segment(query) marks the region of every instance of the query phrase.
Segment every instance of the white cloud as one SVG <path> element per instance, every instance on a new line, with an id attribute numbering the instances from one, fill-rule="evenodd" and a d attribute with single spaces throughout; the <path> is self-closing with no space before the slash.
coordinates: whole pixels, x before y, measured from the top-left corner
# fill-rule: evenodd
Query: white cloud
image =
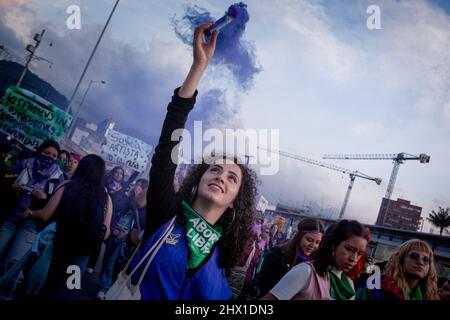
<path id="1" fill-rule="evenodd" d="M 14 31 L 17 37 L 24 43 L 29 42 L 34 34 L 33 32 L 36 26 L 35 21 L 36 23 L 35 13 L 29 10 L 18 7 L 15 7 L 7 9 L 3 17 L 4 22 L 10 29 Z"/>
<path id="2" fill-rule="evenodd" d="M 347 44 L 339 40 L 335 35 L 329 22 L 329 18 L 324 12 L 320 5 L 307 1 L 299 2 L 295 1 L 285 7 L 286 12 L 284 13 L 283 22 L 285 24 L 287 33 L 294 31 L 294 36 L 298 36 L 303 50 L 307 53 L 307 57 L 319 71 L 327 73 L 333 76 L 336 80 L 345 81 L 351 78 L 357 70 L 354 66 L 359 63 L 362 58 L 362 53 L 358 49 Z"/>
<path id="3" fill-rule="evenodd" d="M 248 127 L 281 129 L 281 145 L 317 158 L 324 153 L 335 151 L 344 153 L 425 152 L 433 156 L 430 164 L 421 166 L 410 163 L 402 165 L 394 196 L 401 194 L 424 207 L 424 214 L 437 207 L 450 205 L 447 183 L 450 176 L 448 142 L 450 138 L 450 27 L 450 16 L 427 1 L 376 1 L 382 9 L 382 30 L 369 31 L 365 26 L 367 15 L 364 8 L 373 2 L 368 0 L 357 5 L 350 1 L 341 1 L 342 12 L 330 13 L 327 8 L 329 2 L 287 0 L 271 1 L 249 0 L 250 19 L 245 37 L 254 42 L 264 71 L 256 77 L 254 90 L 243 98 L 234 91 L 226 73 L 210 69 L 200 84 L 201 94 L 212 88 L 228 88 L 227 105 L 243 105 L 241 116 Z M 172 0 L 159 5 L 122 2 L 100 47 L 88 77 L 103 77 L 109 85 L 91 92 L 89 100 L 94 118 L 111 116 L 157 135 L 159 131 L 166 101 L 189 67 L 191 57 L 188 49 L 174 37 L 168 20 L 170 12 L 182 12 L 181 3 Z M 23 45 L 30 40 L 41 24 L 49 22 L 48 36 L 57 38 L 52 49 L 39 48 L 40 54 L 55 62 L 55 68 L 50 71 L 45 64 L 36 64 L 32 67 L 66 93 L 71 93 L 105 19 L 95 15 L 95 25 L 87 19 L 94 14 L 88 10 L 83 31 L 71 34 L 52 23 L 52 17 L 46 17 L 47 0 L 37 16 L 32 13 L 33 6 L 13 6 L 1 20 L 14 29 Z M 264 178 L 262 190 L 270 200 L 303 204 L 303 199 L 330 204 L 339 209 L 348 184 L 348 177 L 322 169 L 285 161 L 278 175 Z M 381 187 L 369 181 L 357 180 L 348 207 L 349 217 L 360 217 L 363 223 L 369 215 L 374 223 L 392 167 L 390 162 L 348 162 L 339 164 L 385 179 Z M 202 1 L 201 5 L 219 15 L 230 4 L 225 2 Z M 347 22 L 352 19 L 360 22 L 361 28 Z"/>
<path id="4" fill-rule="evenodd" d="M 383 1 L 382 12 L 390 12 L 385 17 L 383 24 L 382 39 L 370 44 L 376 46 L 371 48 L 375 51 L 371 57 L 376 61 L 375 65 L 382 73 L 380 85 L 391 85 L 394 90 L 400 89 L 410 95 L 412 110 L 417 112 L 419 117 L 430 117 L 436 120 L 449 121 L 448 112 L 450 97 L 450 42 L 450 18 L 442 9 L 436 7 L 425 1 L 416 0 L 395 2 L 389 1 Z"/>

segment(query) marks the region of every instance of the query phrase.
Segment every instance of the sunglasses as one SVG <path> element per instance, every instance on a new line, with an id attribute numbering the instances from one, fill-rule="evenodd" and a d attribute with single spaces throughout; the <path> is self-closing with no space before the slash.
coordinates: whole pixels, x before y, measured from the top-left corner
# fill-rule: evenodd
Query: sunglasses
<path id="1" fill-rule="evenodd" d="M 429 265 L 431 261 L 431 258 L 427 256 L 418 254 L 419 253 L 414 252 L 410 252 L 409 255 L 409 257 L 413 260 L 417 262 L 422 258 L 423 263 L 427 265 Z"/>

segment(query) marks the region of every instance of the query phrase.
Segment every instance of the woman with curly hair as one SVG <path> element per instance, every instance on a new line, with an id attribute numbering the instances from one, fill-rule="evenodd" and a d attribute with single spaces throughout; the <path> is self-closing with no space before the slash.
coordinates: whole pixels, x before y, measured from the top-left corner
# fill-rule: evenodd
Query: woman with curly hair
<path id="1" fill-rule="evenodd" d="M 339 300 L 347 300 L 354 299 L 355 294 L 353 282 L 346 274 L 352 270 L 364 255 L 368 241 L 368 237 L 367 230 L 358 221 L 352 220 L 342 220 L 328 228 L 317 251 L 313 256 L 311 261 L 304 262 L 299 264 L 290 270 L 262 299 L 267 300 L 328 300 L 332 299 Z"/>
<path id="2" fill-rule="evenodd" d="M 150 173 L 150 183 L 147 195 L 147 222 L 141 250 L 132 261 L 129 270 L 137 268 L 132 280 L 135 284 L 143 276 L 139 286 L 142 300 L 182 300 L 231 299 L 232 293 L 228 285 L 226 275 L 228 270 L 238 263 L 246 243 L 251 236 L 254 214 L 256 186 L 254 173 L 239 161 L 227 158 L 204 159 L 202 163 L 193 165 L 184 180 L 178 193 L 175 193 L 173 182 L 177 164 L 171 159 L 178 159 L 178 142 L 171 139 L 172 134 L 175 130 L 184 128 L 189 113 L 194 106 L 197 94 L 196 88 L 214 53 L 218 31 L 214 32 L 209 43 L 205 41 L 203 34 L 213 23 L 206 23 L 195 29 L 193 49 L 194 53 L 192 66 L 181 88 L 176 89 L 169 105 L 159 141 L 152 159 L 152 165 Z M 136 266 L 156 243 L 161 245 L 148 268 L 143 274 L 145 263 Z M 169 227 L 174 222 L 174 226 L 169 234 Z"/>
<path id="3" fill-rule="evenodd" d="M 433 261 L 433 252 L 427 243 L 418 239 L 412 239 L 403 243 L 391 257 L 385 267 L 383 273 L 381 280 L 381 288 L 377 289 L 361 288 L 357 293 L 357 299 L 362 300 L 439 300 L 437 284 L 437 275 Z"/>

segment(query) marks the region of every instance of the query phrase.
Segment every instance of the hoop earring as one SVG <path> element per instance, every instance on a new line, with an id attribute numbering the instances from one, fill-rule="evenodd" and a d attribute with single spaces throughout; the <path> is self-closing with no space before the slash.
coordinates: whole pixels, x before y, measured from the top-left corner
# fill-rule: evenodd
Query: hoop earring
<path id="1" fill-rule="evenodd" d="M 236 212 L 235 208 L 232 208 L 233 213 L 233 217 L 230 224 L 234 224 L 233 223 L 235 219 Z"/>
<path id="2" fill-rule="evenodd" d="M 194 202 L 196 195 L 198 187 L 198 185 L 196 185 L 192 188 L 191 193 L 191 205 Z"/>

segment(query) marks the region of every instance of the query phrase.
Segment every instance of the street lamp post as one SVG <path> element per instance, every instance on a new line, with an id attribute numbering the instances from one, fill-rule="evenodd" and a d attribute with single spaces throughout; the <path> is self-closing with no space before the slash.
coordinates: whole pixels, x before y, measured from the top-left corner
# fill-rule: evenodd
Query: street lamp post
<path id="1" fill-rule="evenodd" d="M 99 45 L 113 15 L 118 5 L 120 0 L 116 0 L 115 4 L 106 22 L 100 35 L 86 64 L 78 82 L 71 97 L 69 101 L 69 104 L 67 110 L 68 113 L 72 113 L 72 103 L 80 85 L 84 77 L 93 57 L 94 56 L 98 46 Z"/>
<path id="2" fill-rule="evenodd" d="M 97 83 L 106 84 L 106 81 L 102 80 L 98 81 L 90 80 L 89 84 L 84 94 L 77 111 L 75 115 L 75 119 L 77 117 L 83 104 L 88 92 L 89 91 L 91 86 L 93 83 Z"/>
<path id="3" fill-rule="evenodd" d="M 106 84 L 106 81 L 102 80 L 98 81 L 90 80 L 89 84 L 84 94 L 77 111 L 76 112 L 73 117 L 71 125 L 67 136 L 67 140 L 69 140 L 75 128 L 75 123 L 82 106 L 89 91 L 93 83 L 97 83 Z"/>

